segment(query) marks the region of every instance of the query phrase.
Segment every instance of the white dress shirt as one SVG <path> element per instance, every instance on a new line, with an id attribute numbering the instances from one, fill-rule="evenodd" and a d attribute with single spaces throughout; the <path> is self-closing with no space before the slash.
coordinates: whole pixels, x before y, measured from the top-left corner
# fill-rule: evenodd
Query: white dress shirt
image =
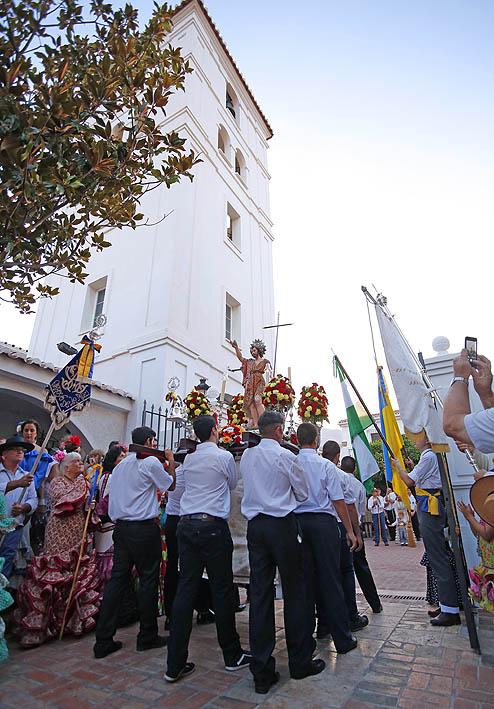
<path id="1" fill-rule="evenodd" d="M 464 424 L 466 431 L 475 447 L 480 451 L 484 453 L 492 453 L 494 450 L 494 408 L 489 408 L 484 410 L 468 414 L 464 418 Z"/>
<path id="2" fill-rule="evenodd" d="M 308 512 L 315 513 L 326 513 L 336 516 L 336 512 L 331 500 L 343 500 L 343 492 L 339 477 L 334 474 L 331 468 L 331 462 L 319 456 L 315 449 L 308 449 L 302 448 L 299 453 L 297 459 L 305 473 L 308 486 L 308 496 L 306 500 L 299 502 L 295 510 L 297 514 Z"/>
<path id="3" fill-rule="evenodd" d="M 436 454 L 430 448 L 424 450 L 421 455 L 419 461 L 408 475 L 415 483 L 419 488 L 428 489 L 442 488 L 441 478 Z"/>
<path id="4" fill-rule="evenodd" d="M 159 510 L 157 491 L 165 491 L 173 484 L 173 477 L 164 470 L 162 463 L 154 456 L 137 460 L 136 453 L 131 453 L 116 465 L 112 473 L 112 481 L 109 496 L 109 516 L 112 520 L 141 521 L 152 519 L 158 516 Z"/>
<path id="5" fill-rule="evenodd" d="M 367 505 L 369 510 L 374 514 L 378 514 L 384 511 L 384 499 L 381 495 L 376 497 L 372 496 L 369 497 Z M 374 505 L 375 501 L 377 501 L 378 505 Z"/>
<path id="6" fill-rule="evenodd" d="M 242 514 L 249 520 L 261 513 L 275 517 L 284 517 L 297 508 L 297 501 L 302 501 L 307 499 L 309 491 L 305 474 L 295 455 L 290 451 L 283 448 L 273 439 L 263 438 L 257 446 L 244 451 L 240 464 L 240 471 L 243 479 L 244 493 L 241 505 Z"/>
<path id="7" fill-rule="evenodd" d="M 388 502 L 385 506 L 385 510 L 387 511 L 392 510 L 394 509 L 394 505 L 396 501 L 397 498 L 396 493 L 392 492 L 387 495 L 388 501 Z"/>
<path id="8" fill-rule="evenodd" d="M 166 514 L 180 516 L 180 504 L 182 496 L 185 490 L 185 484 L 182 464 L 175 467 L 176 485 L 174 490 L 168 493 L 166 508 Z"/>
<path id="9" fill-rule="evenodd" d="M 18 487 L 6 493 L 7 483 L 19 480 L 28 473 L 19 466 L 14 473 L 6 469 L 4 465 L 0 463 L 0 493 L 5 496 L 7 511 L 7 516 L 9 516 L 13 505 L 17 503 L 25 488 Z M 22 504 L 30 504 L 31 510 L 27 515 L 21 514 L 16 517 L 17 522 L 22 526 L 25 522 L 26 516 L 30 516 L 36 509 L 38 505 L 38 501 L 34 480 L 27 488 L 22 500 Z"/>
<path id="10" fill-rule="evenodd" d="M 180 503 L 180 515 L 203 513 L 228 520 L 230 512 L 230 491 L 237 486 L 237 471 L 233 455 L 213 442 L 205 442 L 198 445 L 195 451 L 186 455 L 182 468 L 185 486 L 185 490 Z"/>
<path id="11" fill-rule="evenodd" d="M 417 502 L 413 494 L 408 493 L 408 497 L 410 505 L 410 511 L 412 512 L 416 509 L 417 505 Z"/>
<path id="12" fill-rule="evenodd" d="M 354 501 L 360 522 L 363 515 L 365 515 L 367 507 L 367 497 L 364 485 L 351 473 L 344 473 L 349 483 L 350 490 L 354 498 Z"/>

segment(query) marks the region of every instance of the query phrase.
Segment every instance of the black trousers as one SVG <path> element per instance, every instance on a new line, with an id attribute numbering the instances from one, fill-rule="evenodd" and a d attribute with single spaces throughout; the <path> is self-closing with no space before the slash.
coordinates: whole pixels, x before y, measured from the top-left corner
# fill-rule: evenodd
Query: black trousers
<path id="1" fill-rule="evenodd" d="M 284 603 L 284 624 L 290 671 L 295 671 L 307 667 L 311 662 L 313 640 L 307 617 L 307 598 L 304 575 L 304 561 L 302 545 L 297 538 L 299 531 L 295 515 L 291 513 L 283 518 L 260 514 L 248 521 L 247 538 L 250 568 L 250 613 L 249 622 L 250 648 L 253 658 L 250 668 L 255 680 L 262 682 L 271 679 L 275 670 L 275 661 L 272 655 L 275 645 L 274 582 L 276 568 L 278 568 L 281 579 Z"/>
<path id="2" fill-rule="evenodd" d="M 385 515 L 387 523 L 387 530 L 391 541 L 395 542 L 396 534 L 396 527 L 392 526 L 388 526 L 396 520 L 396 515 L 394 509 L 390 509 L 385 511 Z"/>
<path id="3" fill-rule="evenodd" d="M 361 550 L 353 552 L 353 561 L 355 574 L 363 594 L 373 611 L 375 611 L 380 608 L 381 603 L 369 565 L 366 557 L 365 544 L 364 544 Z"/>
<path id="4" fill-rule="evenodd" d="M 355 620 L 359 616 L 356 600 L 356 593 L 353 556 L 347 543 L 346 530 L 342 522 L 338 522 L 341 537 L 340 546 L 340 565 L 341 581 L 349 619 L 351 621 Z"/>
<path id="5" fill-rule="evenodd" d="M 206 521 L 181 519 L 177 527 L 177 536 L 180 561 L 180 575 L 176 594 L 173 605 L 167 663 L 169 672 L 176 673 L 182 669 L 188 659 L 188 646 L 192 625 L 193 611 L 204 568 L 206 568 L 212 592 L 218 641 L 223 653 L 225 665 L 233 665 L 242 655 L 239 637 L 236 630 L 234 605 L 232 564 L 233 544 L 228 524 L 225 520 Z"/>
<path id="6" fill-rule="evenodd" d="M 155 639 L 158 633 L 157 617 L 158 609 L 158 592 L 159 572 L 161 561 L 161 539 L 158 525 L 154 519 L 143 521 L 117 521 L 113 534 L 114 552 L 111 576 L 105 588 L 96 630 L 96 643 L 101 644 L 108 644 L 112 639 L 117 627 L 120 601 L 123 595 L 128 590 L 128 581 L 134 564 L 139 575 L 138 607 L 140 624 L 138 642 L 146 643 Z"/>
<path id="7" fill-rule="evenodd" d="M 324 513 L 302 513 L 297 515 L 303 534 L 303 540 L 305 571 L 307 587 L 307 603 L 308 621 L 312 630 L 314 629 L 314 607 L 317 588 L 318 608 L 318 613 L 323 617 L 337 649 L 343 649 L 349 646 L 352 639 L 349 627 L 348 613 L 341 582 L 340 565 L 340 534 L 336 518 L 332 515 Z"/>
<path id="8" fill-rule="evenodd" d="M 173 603 L 176 595 L 179 577 L 179 557 L 177 535 L 177 526 L 180 519 L 179 515 L 167 515 L 164 528 L 167 548 L 167 555 L 166 572 L 164 582 L 164 597 L 165 615 L 171 619 Z M 194 607 L 199 613 L 203 613 L 213 608 L 213 604 L 209 582 L 207 579 L 202 578 L 200 584 L 197 598 L 196 598 Z"/>
<path id="9" fill-rule="evenodd" d="M 417 510 L 415 514 L 411 518 L 412 526 L 416 539 L 419 540 L 421 539 L 421 531 L 420 529 L 419 514 Z"/>

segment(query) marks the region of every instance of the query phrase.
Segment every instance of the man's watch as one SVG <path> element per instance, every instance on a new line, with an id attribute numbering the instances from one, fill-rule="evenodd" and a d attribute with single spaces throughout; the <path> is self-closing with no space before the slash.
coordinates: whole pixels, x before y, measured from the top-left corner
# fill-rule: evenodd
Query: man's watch
<path id="1" fill-rule="evenodd" d="M 456 382 L 463 382 L 467 384 L 468 387 L 468 378 L 459 376 L 455 376 L 451 381 L 450 386 L 451 386 Z"/>

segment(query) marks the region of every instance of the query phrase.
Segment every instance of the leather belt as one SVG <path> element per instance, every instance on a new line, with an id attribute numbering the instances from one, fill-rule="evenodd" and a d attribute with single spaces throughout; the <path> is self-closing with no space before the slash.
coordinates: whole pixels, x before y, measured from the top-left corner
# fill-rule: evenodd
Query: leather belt
<path id="1" fill-rule="evenodd" d="M 223 521 L 222 518 L 210 515 L 206 513 L 195 513 L 191 514 L 186 514 L 181 516 L 181 519 L 192 520 L 198 520 L 210 522 L 215 521 Z"/>

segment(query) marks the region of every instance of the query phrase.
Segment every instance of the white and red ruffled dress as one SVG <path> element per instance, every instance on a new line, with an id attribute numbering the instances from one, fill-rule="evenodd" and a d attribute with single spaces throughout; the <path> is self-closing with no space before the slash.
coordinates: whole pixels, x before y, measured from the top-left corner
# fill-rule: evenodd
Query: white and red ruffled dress
<path id="1" fill-rule="evenodd" d="M 51 512 L 46 528 L 45 541 L 42 555 L 34 557 L 26 572 L 26 579 L 17 591 L 17 608 L 14 612 L 15 631 L 22 647 L 33 647 L 59 635 L 67 601 L 73 581 L 85 523 L 85 504 L 89 494 L 86 481 L 82 475 L 73 482 L 65 477 L 55 478 L 51 483 L 49 492 Z M 65 627 L 64 634 L 80 635 L 95 628 L 96 622 L 94 618 L 99 609 L 99 579 L 96 568 L 94 552 L 90 554 L 84 549 Z"/>

